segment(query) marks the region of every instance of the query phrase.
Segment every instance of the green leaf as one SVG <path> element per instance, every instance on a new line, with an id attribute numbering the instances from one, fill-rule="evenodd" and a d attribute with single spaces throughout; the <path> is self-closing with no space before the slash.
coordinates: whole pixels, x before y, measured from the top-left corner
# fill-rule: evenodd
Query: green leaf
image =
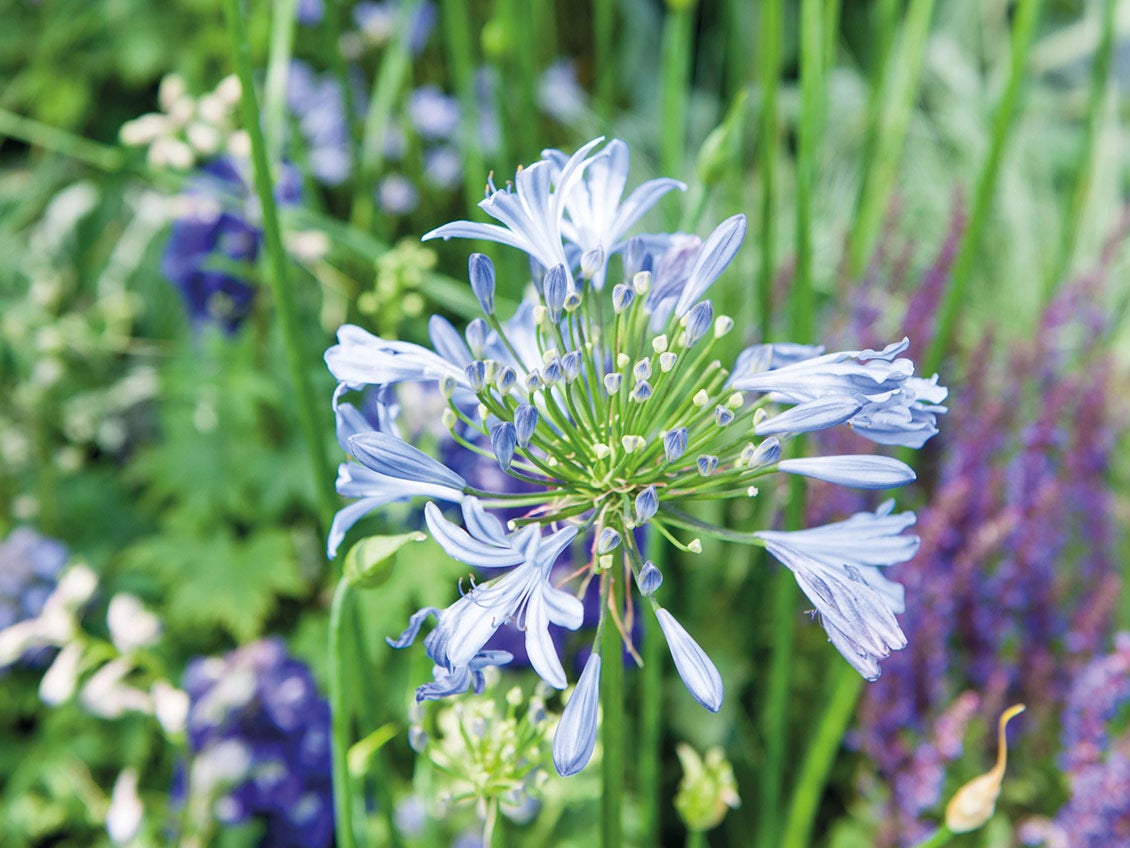
<path id="1" fill-rule="evenodd" d="M 355 588 L 374 588 L 383 584 L 389 579 L 398 553 L 402 548 L 411 543 L 423 541 L 427 538 L 423 532 L 415 531 L 407 534 L 387 536 L 371 536 L 360 541 L 351 548 L 345 560 L 343 572 L 346 580 Z"/>
<path id="2" fill-rule="evenodd" d="M 172 627 L 193 630 L 203 627 L 220 627 L 242 643 L 260 635 L 280 596 L 297 596 L 305 590 L 306 584 L 300 575 L 290 535 L 284 530 L 266 530 L 245 538 L 236 538 L 225 528 L 212 528 L 207 536 L 194 534 L 181 528 L 139 542 L 127 551 L 126 558 L 131 567 L 158 575 L 166 585 L 171 602 L 164 614 Z"/>

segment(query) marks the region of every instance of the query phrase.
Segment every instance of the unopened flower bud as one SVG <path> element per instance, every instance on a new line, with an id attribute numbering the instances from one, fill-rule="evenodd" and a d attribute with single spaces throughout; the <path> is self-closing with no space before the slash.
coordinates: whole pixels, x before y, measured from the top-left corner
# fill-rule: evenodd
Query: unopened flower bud
<path id="1" fill-rule="evenodd" d="M 584 253 L 581 258 L 581 272 L 584 279 L 589 280 L 596 276 L 602 270 L 604 263 L 604 252 L 602 247 L 598 245 L 597 247 Z"/>
<path id="2" fill-rule="evenodd" d="M 480 253 L 473 253 L 469 261 L 469 276 L 472 289 L 484 312 L 488 315 L 493 315 L 495 306 L 494 300 L 496 279 L 494 266 L 489 257 Z"/>
<path id="3" fill-rule="evenodd" d="M 634 275 L 632 284 L 636 294 L 641 296 L 647 294 L 651 286 L 651 273 L 647 271 L 640 271 Z"/>
<path id="4" fill-rule="evenodd" d="M 613 309 L 616 314 L 620 314 L 630 307 L 636 298 L 636 292 L 629 286 L 622 283 L 614 286 L 612 296 Z"/>

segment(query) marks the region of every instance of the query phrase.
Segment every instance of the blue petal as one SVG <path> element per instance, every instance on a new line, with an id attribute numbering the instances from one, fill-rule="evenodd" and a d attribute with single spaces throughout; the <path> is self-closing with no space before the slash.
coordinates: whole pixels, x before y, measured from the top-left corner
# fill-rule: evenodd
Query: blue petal
<path id="1" fill-rule="evenodd" d="M 503 547 L 491 542 L 475 538 L 461 528 L 447 520 L 433 502 L 425 505 L 425 520 L 434 538 L 452 558 L 473 566 L 491 568 L 513 566 L 524 562 L 524 554 L 510 546 Z"/>
<path id="2" fill-rule="evenodd" d="M 654 486 L 649 486 L 636 497 L 634 506 L 636 518 L 639 524 L 645 524 L 655 515 L 658 510 L 659 503 L 656 490 Z"/>
<path id="3" fill-rule="evenodd" d="M 688 444 L 688 431 L 686 427 L 679 427 L 668 432 L 664 437 L 664 449 L 667 462 L 672 462 L 680 458 L 686 451 Z"/>
<path id="4" fill-rule="evenodd" d="M 433 346 L 439 355 L 448 362 L 457 366 L 462 366 L 471 361 L 472 357 L 469 350 L 462 337 L 449 321 L 438 315 L 434 315 L 429 319 L 428 328 L 429 337 Z"/>
<path id="5" fill-rule="evenodd" d="M 539 414 L 535 407 L 524 402 L 516 408 L 514 415 L 514 425 L 516 433 L 517 444 L 523 448 L 528 446 L 538 422 Z"/>
<path id="6" fill-rule="evenodd" d="M 515 453 L 516 441 L 515 426 L 510 422 L 498 422 L 491 427 L 489 436 L 492 448 L 498 462 L 503 471 L 509 471 Z"/>
<path id="7" fill-rule="evenodd" d="M 593 652 L 588 659 L 573 694 L 564 709 L 553 740 L 553 756 L 555 767 L 560 775 L 569 776 L 580 772 L 590 760 L 595 746 L 598 720 L 601 659 L 599 654 Z"/>
<path id="8" fill-rule="evenodd" d="M 391 647 L 401 649 L 410 646 L 415 640 L 424 621 L 431 615 L 439 616 L 439 610 L 433 607 L 426 607 L 419 610 L 410 617 L 409 625 L 400 635 L 397 639 L 387 638 L 386 640 Z"/>
<path id="9" fill-rule="evenodd" d="M 755 429 L 756 435 L 765 435 L 791 433 L 802 433 L 825 429 L 844 423 L 851 418 L 861 409 L 862 405 L 857 399 L 847 396 L 826 396 L 800 404 L 760 423 Z"/>
<path id="10" fill-rule="evenodd" d="M 424 483 L 429 483 L 458 490 L 465 488 L 466 481 L 448 468 L 404 441 L 384 433 L 374 431 L 352 436 L 349 440 L 350 451 L 357 460 L 370 469 L 394 478 Z"/>
<path id="11" fill-rule="evenodd" d="M 713 231 L 704 244 L 674 309 L 675 315 L 681 317 L 700 299 L 733 259 L 741 245 L 745 235 L 747 223 L 745 215 L 737 214 L 726 220 Z"/>
<path id="12" fill-rule="evenodd" d="M 469 260 L 469 277 L 472 289 L 478 300 L 484 312 L 488 315 L 494 315 L 495 273 L 493 263 L 489 257 L 480 253 L 473 253 Z"/>
<path id="13" fill-rule="evenodd" d="M 903 462 L 889 457 L 873 455 L 846 455 L 791 459 L 781 461 L 778 465 L 779 470 L 787 473 L 796 474 L 840 485 L 865 489 L 884 489 L 906 485 L 917 479 L 914 471 Z"/>
<path id="14" fill-rule="evenodd" d="M 711 301 L 707 300 L 695 305 L 685 316 L 685 345 L 690 348 L 701 339 L 710 328 L 713 321 L 713 309 Z"/>
<path id="15" fill-rule="evenodd" d="M 637 583 L 640 593 L 646 597 L 651 596 L 661 586 L 663 579 L 662 574 L 658 567 L 651 560 L 646 561 L 641 569 L 637 579 Z"/>
<path id="16" fill-rule="evenodd" d="M 697 701 L 713 713 L 721 708 L 724 693 L 722 679 L 714 664 L 698 644 L 668 611 L 660 606 L 655 612 L 679 674 L 688 690 Z"/>

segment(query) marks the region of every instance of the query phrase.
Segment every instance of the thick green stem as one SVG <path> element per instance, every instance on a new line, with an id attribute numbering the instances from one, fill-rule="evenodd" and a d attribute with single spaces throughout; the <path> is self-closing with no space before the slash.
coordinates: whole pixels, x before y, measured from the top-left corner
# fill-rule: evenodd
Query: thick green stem
<path id="1" fill-rule="evenodd" d="M 706 848 L 707 844 L 705 831 L 699 830 L 689 830 L 687 833 L 686 844 L 686 848 Z"/>
<path id="2" fill-rule="evenodd" d="M 645 845 L 659 845 L 659 826 L 661 763 L 660 753 L 662 704 L 662 675 L 667 652 L 665 641 L 656 619 L 650 614 L 641 616 L 643 666 L 640 672 L 638 777 L 641 826 L 641 843 Z M 667 543 L 650 523 L 647 529 L 647 553 L 661 573 L 666 564 Z"/>
<path id="3" fill-rule="evenodd" d="M 336 838 L 341 848 L 357 848 L 353 829 L 352 788 L 350 783 L 347 758 L 351 743 L 351 715 L 348 706 L 348 665 L 344 657 L 345 622 L 349 597 L 349 583 L 341 577 L 335 591 L 331 608 L 328 647 L 328 658 L 331 716 L 333 788 Z"/>
<path id="4" fill-rule="evenodd" d="M 298 415 L 310 458 L 315 486 L 320 502 L 323 529 L 328 529 L 336 504 L 333 486 L 334 478 L 319 423 L 319 410 L 323 406 L 316 403 L 306 366 L 307 358 L 301 342 L 300 326 L 287 273 L 288 265 L 282 242 L 278 211 L 273 192 L 273 185 L 254 84 L 250 51 L 245 23 L 239 0 L 224 0 L 228 29 L 242 90 L 243 121 L 250 138 L 255 188 L 261 206 L 269 272 L 267 276 L 274 298 L 293 386 Z"/>
<path id="5" fill-rule="evenodd" d="M 1020 0 L 1014 20 L 1011 47 L 1010 75 L 1005 92 L 995 114 L 990 149 L 977 182 L 968 228 L 954 263 L 954 267 L 940 305 L 935 334 L 923 358 L 921 373 L 929 375 L 937 371 L 950 340 L 954 324 L 965 297 L 982 231 L 986 221 L 996 185 L 1000 162 L 1013 124 L 1022 87 L 1029 49 L 1039 14 L 1041 0 Z"/>
<path id="6" fill-rule="evenodd" d="M 602 711 L 602 749 L 601 843 L 604 848 L 621 848 L 623 841 L 623 821 L 622 817 L 624 768 L 624 710 L 623 657 L 620 633 L 612 620 L 608 607 L 610 594 L 614 586 L 611 573 L 605 573 L 602 589 L 602 616 L 604 620 L 601 636 L 601 667 L 600 696 Z"/>
<path id="7" fill-rule="evenodd" d="M 761 174 L 761 195 L 759 237 L 761 265 L 758 280 L 758 319 L 762 341 L 770 339 L 774 276 L 776 269 L 776 201 L 776 165 L 778 153 L 778 119 L 777 96 L 781 73 L 781 49 L 783 10 L 783 0 L 763 0 L 761 7 L 760 31 L 761 81 L 762 91 L 759 140 L 759 159 Z"/>
<path id="8" fill-rule="evenodd" d="M 693 1 L 669 5 L 665 16 L 661 50 L 660 115 L 661 132 L 660 173 L 674 175 L 683 173 L 686 153 L 687 125 L 693 28 L 695 10 Z M 673 210 L 669 215 L 671 226 L 676 223 L 676 215 Z"/>
<path id="9" fill-rule="evenodd" d="M 831 696 L 816 728 L 804 757 L 785 823 L 784 833 L 780 845 L 784 848 L 807 848 L 820 800 L 823 794 L 831 767 L 834 762 L 863 687 L 863 678 L 837 656 L 832 659 L 838 666 Z"/>
<path id="10" fill-rule="evenodd" d="M 525 161 L 536 156 L 540 149 L 536 135 L 536 123 L 533 119 L 538 113 L 536 94 L 536 84 L 538 76 L 538 62 L 536 52 L 538 37 L 535 24 L 537 16 L 532 4 L 522 0 L 501 0 L 505 17 L 505 31 L 507 35 L 507 56 L 509 74 L 500 81 L 506 95 L 504 101 L 510 108 L 510 113 L 506 118 L 511 124 L 510 128 L 518 161 Z"/>
<path id="11" fill-rule="evenodd" d="M 1114 41 L 1114 22 L 1115 0 L 1103 0 L 1100 42 L 1093 62 L 1086 120 L 1082 149 L 1069 208 L 1064 221 L 1063 238 L 1059 255 L 1046 282 L 1045 290 L 1050 297 L 1070 269 L 1080 225 L 1091 192 L 1097 148 L 1098 128 L 1101 110 L 1109 86 L 1110 72 Z"/>

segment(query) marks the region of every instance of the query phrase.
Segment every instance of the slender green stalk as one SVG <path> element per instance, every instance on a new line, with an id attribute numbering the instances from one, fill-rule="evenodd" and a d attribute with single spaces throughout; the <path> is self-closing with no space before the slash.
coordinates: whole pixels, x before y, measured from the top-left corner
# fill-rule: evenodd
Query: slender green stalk
<path id="1" fill-rule="evenodd" d="M 596 112 L 600 122 L 601 132 L 611 133 L 615 93 L 616 65 L 616 58 L 613 48 L 613 30 L 615 23 L 615 0 L 594 0 L 593 19 L 595 48 L 594 48 L 596 83 Z"/>
<path id="2" fill-rule="evenodd" d="M 1006 89 L 995 114 L 990 149 L 977 182 L 968 227 L 955 261 L 948 285 L 942 297 L 936 331 L 922 362 L 922 373 L 929 374 L 936 372 L 947 347 L 958 312 L 963 303 L 980 240 L 996 185 L 1000 162 L 1013 124 L 1024 79 L 1024 73 L 1032 37 L 1039 15 L 1041 0 L 1019 0 L 1012 31 L 1010 74 Z"/>
<path id="3" fill-rule="evenodd" d="M 507 93 L 506 101 L 511 108 L 509 118 L 519 162 L 534 157 L 540 149 L 537 143 L 535 121 L 530 119 L 538 113 L 536 94 L 536 83 L 538 76 L 538 63 L 536 51 L 538 36 L 535 25 L 535 12 L 528 0 L 502 0 L 507 38 L 508 63 L 510 72 L 503 85 Z"/>
<path id="4" fill-rule="evenodd" d="M 407 80 L 411 67 L 411 58 L 408 41 L 411 21 L 416 14 L 420 3 L 406 2 L 399 8 L 394 36 L 385 49 L 373 86 L 360 145 L 359 194 L 355 195 L 350 222 L 355 226 L 368 231 L 372 226 L 375 209 L 372 189 L 384 166 L 384 145 L 393 110 Z"/>
<path id="5" fill-rule="evenodd" d="M 268 149 L 269 161 L 278 161 L 281 156 L 286 128 L 286 91 L 288 71 L 293 49 L 297 0 L 274 0 L 272 7 L 269 55 L 264 93 L 264 126 Z"/>
<path id="6" fill-rule="evenodd" d="M 758 285 L 759 322 L 762 340 L 770 339 L 774 277 L 776 270 L 776 214 L 777 190 L 776 165 L 779 147 L 777 94 L 782 70 L 781 50 L 780 46 L 783 35 L 783 0 L 762 0 L 760 22 L 761 87 L 762 91 L 759 140 L 759 161 L 761 173 L 761 195 L 759 236 L 761 263 Z"/>
<path id="7" fill-rule="evenodd" d="M 1082 217 L 1091 192 L 1097 151 L 1098 127 L 1102 105 L 1109 85 L 1111 62 L 1113 53 L 1115 0 L 1103 0 L 1099 45 L 1093 63 L 1082 151 L 1075 177 L 1075 182 L 1069 208 L 1064 222 L 1063 237 L 1059 255 L 1045 284 L 1045 292 L 1050 296 L 1069 270 L 1071 264 Z"/>
<path id="8" fill-rule="evenodd" d="M 825 0 L 823 33 L 824 37 L 824 72 L 825 78 L 829 75 L 835 63 L 841 12 L 841 0 Z"/>
<path id="9" fill-rule="evenodd" d="M 811 274 L 811 200 L 814 193 L 817 149 L 823 113 L 824 27 L 822 0 L 804 0 L 801 9 L 801 113 L 798 136 L 797 171 L 797 194 L 796 275 L 791 297 L 791 337 L 805 343 L 812 338 L 814 307 Z M 787 710 L 795 632 L 796 588 L 790 572 L 780 568 L 775 575 L 772 589 L 774 633 L 765 711 L 765 762 L 761 775 L 759 812 L 756 844 L 764 848 L 779 845 L 779 823 L 784 781 L 784 760 L 788 727 Z M 805 489 L 800 479 L 790 482 L 786 519 L 787 527 L 800 527 L 803 519 Z"/>
<path id="10" fill-rule="evenodd" d="M 601 843 L 604 848 L 621 848 L 623 841 L 623 819 L 622 815 L 624 770 L 624 698 L 622 650 L 620 633 L 612 621 L 607 606 L 612 585 L 611 574 L 606 574 L 602 594 L 602 616 L 605 620 L 601 635 L 601 667 L 600 696 L 602 711 L 602 749 Z M 627 587 L 621 587 L 621 594 Z"/>
<path id="11" fill-rule="evenodd" d="M 899 38 L 897 55 L 888 51 L 879 58 L 880 76 L 873 80 L 868 108 L 868 127 L 863 149 L 863 169 L 855 208 L 854 223 L 848 242 L 848 273 L 853 278 L 859 276 L 875 243 L 894 181 L 918 89 L 923 57 L 933 11 L 933 0 L 912 0 Z M 898 8 L 879 8 L 880 51 L 883 37 L 889 37 L 888 27 L 893 26 Z M 896 3 L 888 3 L 887 7 L 897 7 Z"/>
<path id="12" fill-rule="evenodd" d="M 7 138 L 17 139 L 32 146 L 55 152 L 111 173 L 120 171 L 127 167 L 128 160 L 124 151 L 119 148 L 95 142 L 74 134 L 0 108 L 0 140 Z"/>
<path id="13" fill-rule="evenodd" d="M 877 164 L 880 146 L 883 141 L 882 117 L 885 99 L 894 84 L 894 77 L 908 72 L 904 66 L 892 62 L 892 50 L 900 5 L 899 0 L 881 0 L 873 7 L 874 23 L 874 56 L 869 72 L 869 90 L 860 179 L 853 220 L 854 224 L 848 242 L 848 270 L 853 279 L 858 276 L 871 248 L 874 226 L 863 226 L 864 216 L 874 216 L 875 209 L 864 209 L 865 204 L 881 210 L 886 198 L 873 188 L 873 172 Z M 916 92 L 917 84 L 905 87 L 904 91 Z"/>
<path id="14" fill-rule="evenodd" d="M 705 831 L 699 830 L 688 830 L 685 844 L 687 848 L 706 848 L 707 844 Z"/>
<path id="15" fill-rule="evenodd" d="M 660 173 L 677 174 L 682 172 L 685 164 L 693 27 L 696 3 L 692 2 L 668 3 L 662 38 L 659 106 L 661 119 L 660 150 Z M 676 223 L 673 211 L 669 216 L 671 226 Z"/>
<path id="16" fill-rule="evenodd" d="M 319 424 L 320 405 L 316 403 L 306 367 L 307 360 L 302 344 L 297 314 L 287 273 L 287 260 L 283 248 L 277 207 L 272 188 L 272 181 L 253 78 L 251 58 L 245 23 L 239 0 L 224 0 L 224 6 L 242 92 L 243 121 L 250 138 L 255 187 L 261 207 L 269 270 L 267 278 L 272 290 L 285 347 L 301 427 L 307 444 L 316 488 L 320 502 L 323 527 L 328 528 L 336 503 L 332 485 L 334 478 Z"/>
<path id="17" fill-rule="evenodd" d="M 357 105 L 354 98 L 354 89 L 340 44 L 341 38 L 340 1 L 328 0 L 324 3 L 323 34 L 332 71 L 340 88 L 349 144 L 351 172 L 354 176 L 353 214 L 357 216 L 359 207 L 372 208 L 372 185 L 363 178 L 362 160 L 362 134 Z"/>
<path id="18" fill-rule="evenodd" d="M 944 825 L 932 835 L 918 844 L 915 848 L 939 848 L 949 843 L 955 834 Z"/>
<path id="19" fill-rule="evenodd" d="M 832 659 L 837 665 L 835 682 L 829 699 L 805 753 L 795 789 L 787 814 L 783 837 L 780 844 L 783 848 L 806 848 L 810 843 L 811 831 L 831 767 L 834 762 L 863 687 L 863 678 L 837 656 Z"/>
<path id="20" fill-rule="evenodd" d="M 469 207 L 482 200 L 487 172 L 482 149 L 479 125 L 480 118 L 475 80 L 473 32 L 465 0 L 443 0 L 442 19 L 444 38 L 460 108 L 460 150 L 463 160 L 463 180 L 465 200 Z"/>
<path id="21" fill-rule="evenodd" d="M 797 164 L 796 241 L 796 272 L 791 298 L 791 336 L 797 341 L 807 341 L 812 337 L 814 307 L 812 281 L 812 199 L 815 193 L 815 174 L 822 120 L 823 76 L 824 61 L 823 50 L 823 8 L 819 0 L 804 0 L 801 10 L 801 115 L 798 136 Z"/>
<path id="22" fill-rule="evenodd" d="M 641 828 L 641 845 L 656 845 L 660 844 L 659 829 L 661 762 L 660 752 L 662 703 L 662 677 L 666 654 L 665 642 L 657 621 L 653 615 L 645 614 L 641 616 L 643 666 L 640 672 L 638 775 Z M 649 523 L 646 550 L 654 564 L 663 572 L 666 565 L 667 543 Z"/>
<path id="23" fill-rule="evenodd" d="M 348 685 L 349 675 L 344 650 L 346 613 L 349 597 L 349 583 L 341 577 L 336 588 L 331 607 L 328 646 L 328 658 L 331 717 L 333 788 L 336 838 L 341 848 L 357 848 L 353 827 L 353 792 L 350 782 L 347 757 L 351 742 L 351 715 L 348 706 Z"/>

